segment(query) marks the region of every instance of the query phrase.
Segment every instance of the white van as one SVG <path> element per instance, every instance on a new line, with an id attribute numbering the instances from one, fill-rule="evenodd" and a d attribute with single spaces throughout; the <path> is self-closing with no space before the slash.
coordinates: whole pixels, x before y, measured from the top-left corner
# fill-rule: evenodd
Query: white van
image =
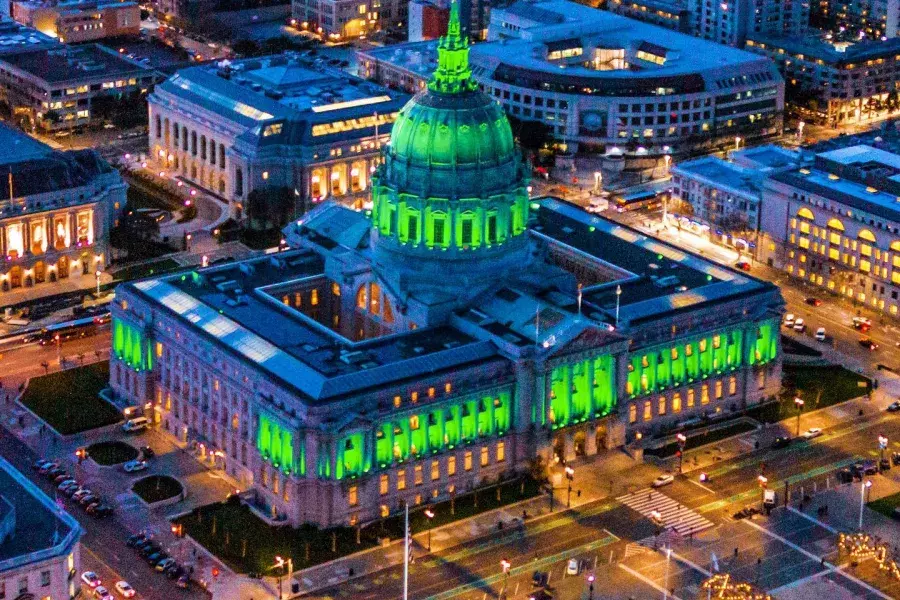
<path id="1" fill-rule="evenodd" d="M 148 428 L 151 422 L 145 417 L 136 417 L 136 418 L 128 420 L 122 425 L 122 429 L 127 433 L 134 433 L 142 431 Z"/>

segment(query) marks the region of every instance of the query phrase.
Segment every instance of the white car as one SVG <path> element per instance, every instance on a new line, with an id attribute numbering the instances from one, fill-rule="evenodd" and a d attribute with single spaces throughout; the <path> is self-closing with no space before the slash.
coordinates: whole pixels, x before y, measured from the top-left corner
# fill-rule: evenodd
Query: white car
<path id="1" fill-rule="evenodd" d="M 148 465 L 146 461 L 140 460 L 133 460 L 126 462 L 123 466 L 123 468 L 126 473 L 135 473 L 147 469 Z"/>
<path id="2" fill-rule="evenodd" d="M 95 588 L 101 585 L 101 580 L 95 572 L 91 571 L 87 571 L 82 573 L 81 578 L 82 581 L 91 588 Z"/>
<path id="3" fill-rule="evenodd" d="M 826 331 L 824 327 L 819 327 L 821 328 L 818 328 L 815 334 L 815 338 L 817 341 L 824 342 L 826 341 Z"/>
<path id="4" fill-rule="evenodd" d="M 785 316 L 784 321 L 784 325 L 789 328 L 793 327 L 795 320 L 795 315 L 791 313 L 789 313 Z"/>
<path id="5" fill-rule="evenodd" d="M 797 332 L 804 332 L 806 328 L 805 320 L 801 318 L 797 318 L 794 323 L 793 330 Z"/>
<path id="6" fill-rule="evenodd" d="M 820 436 L 824 433 L 821 428 L 814 428 L 809 429 L 803 433 L 801 437 L 805 439 L 810 440 Z"/>
<path id="7" fill-rule="evenodd" d="M 673 483 L 675 479 L 674 475 L 668 474 L 658 476 L 651 485 L 653 488 L 657 488 L 665 486 Z"/>
<path id="8" fill-rule="evenodd" d="M 566 575 L 578 575 L 580 569 L 580 565 L 578 559 L 573 558 L 568 561 L 566 569 Z"/>
<path id="9" fill-rule="evenodd" d="M 111 593 L 103 586 L 99 586 L 93 590 L 94 596 L 97 600 L 115 600 Z"/>
<path id="10" fill-rule="evenodd" d="M 134 589 L 128 582 L 124 581 L 119 581 L 115 584 L 115 588 L 118 593 L 125 598 L 130 598 L 134 597 L 136 593 Z"/>

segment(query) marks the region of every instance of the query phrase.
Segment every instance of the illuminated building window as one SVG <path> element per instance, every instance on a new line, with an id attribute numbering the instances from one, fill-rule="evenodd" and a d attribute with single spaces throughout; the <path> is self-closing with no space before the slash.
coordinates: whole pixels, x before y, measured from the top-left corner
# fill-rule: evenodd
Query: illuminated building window
<path id="1" fill-rule="evenodd" d="M 480 456 L 480 464 L 483 468 L 489 464 L 489 450 L 487 446 L 481 447 Z"/>
<path id="2" fill-rule="evenodd" d="M 723 382 L 720 380 L 716 380 L 715 383 L 715 397 L 717 400 L 722 398 L 723 396 Z"/>
<path id="3" fill-rule="evenodd" d="M 423 483 L 423 470 L 422 465 L 416 465 L 414 468 L 414 485 L 418 486 Z"/>
<path id="4" fill-rule="evenodd" d="M 397 474 L 397 491 L 401 491 L 406 489 L 406 473 L 405 469 L 400 469 Z"/>
<path id="5" fill-rule="evenodd" d="M 415 391 L 411 393 L 411 401 L 415 404 L 418 400 L 419 395 L 417 391 Z"/>
<path id="6" fill-rule="evenodd" d="M 721 347 L 721 336 L 717 335 L 713 337 L 713 348 L 718 349 Z"/>
<path id="7" fill-rule="evenodd" d="M 163 355 L 163 346 L 161 342 L 157 342 L 156 345 L 156 356 L 160 359 Z"/>
<path id="8" fill-rule="evenodd" d="M 388 517 L 390 513 L 389 507 L 386 505 L 381 505 L 380 508 L 380 515 L 383 519 L 384 518 Z"/>
<path id="9" fill-rule="evenodd" d="M 311 299 L 310 301 L 312 306 L 317 306 L 319 301 L 318 298 L 318 290 L 314 288 L 311 292 Z"/>
<path id="10" fill-rule="evenodd" d="M 456 473 L 456 456 L 449 456 L 447 464 L 447 470 L 448 476 L 454 476 Z"/>
<path id="11" fill-rule="evenodd" d="M 440 477 L 440 462 L 434 459 L 431 463 L 431 480 L 434 481 L 438 480 Z"/>
<path id="12" fill-rule="evenodd" d="M 419 417 L 418 415 L 414 415 L 409 418 L 410 428 L 411 431 L 416 431 L 418 430 L 420 425 L 419 421 Z"/>
<path id="13" fill-rule="evenodd" d="M 349 487 L 348 492 L 348 506 L 358 506 L 358 486 L 354 485 Z"/>
<path id="14" fill-rule="evenodd" d="M 472 469 L 473 463 L 473 456 L 471 451 L 466 451 L 464 455 L 464 470 L 469 471 Z"/>
<path id="15" fill-rule="evenodd" d="M 634 424 L 637 420 L 637 406 L 633 403 L 629 405 L 629 423 Z"/>
<path id="16" fill-rule="evenodd" d="M 729 395 L 735 395 L 737 391 L 737 384 L 736 377 L 732 376 L 729 379 Z"/>
<path id="17" fill-rule="evenodd" d="M 435 388 L 433 387 L 429 387 L 428 390 L 428 397 L 430 398 L 434 398 L 435 396 Z"/>
<path id="18" fill-rule="evenodd" d="M 709 393 L 708 384 L 704 383 L 701 388 L 701 405 L 705 405 L 709 403 Z"/>
<path id="19" fill-rule="evenodd" d="M 381 495 L 386 495 L 389 490 L 389 476 L 386 474 L 382 474 L 379 479 L 379 490 Z"/>
<path id="20" fill-rule="evenodd" d="M 662 416 L 666 414 L 666 397 L 664 396 L 660 396 L 659 399 L 658 409 L 658 413 L 661 417 Z"/>
<path id="21" fill-rule="evenodd" d="M 652 419 L 652 404 L 649 400 L 644 402 L 643 419 L 644 421 L 648 421 Z"/>
<path id="22" fill-rule="evenodd" d="M 393 400 L 393 403 L 395 408 L 399 408 L 401 406 L 402 402 L 401 396 L 395 396 Z"/>
<path id="23" fill-rule="evenodd" d="M 505 441 L 498 441 L 496 448 L 496 462 L 503 462 L 505 459 Z"/>
<path id="24" fill-rule="evenodd" d="M 674 393 L 672 400 L 672 411 L 676 413 L 681 412 L 682 404 L 681 393 Z"/>
<path id="25" fill-rule="evenodd" d="M 446 382 L 448 383 L 445 383 L 444 390 L 446 394 L 450 394 L 452 390 L 452 386 L 450 382 Z"/>

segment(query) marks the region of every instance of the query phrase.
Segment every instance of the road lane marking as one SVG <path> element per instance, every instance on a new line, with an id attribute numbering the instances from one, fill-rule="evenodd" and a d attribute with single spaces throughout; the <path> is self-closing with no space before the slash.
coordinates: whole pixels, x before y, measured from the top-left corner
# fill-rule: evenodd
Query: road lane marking
<path id="1" fill-rule="evenodd" d="M 712 575 L 710 571 L 701 567 L 695 563 L 671 550 L 671 556 L 676 559 L 676 560 L 685 564 L 707 577 L 711 577 Z"/>
<path id="2" fill-rule="evenodd" d="M 860 586 L 865 588 L 873 593 L 886 600 L 894 600 L 893 598 L 854 576 L 843 571 L 842 568 L 834 568 L 834 565 L 810 552 L 787 539 L 767 529 L 748 520 L 743 520 L 742 522 L 779 541 L 798 552 L 811 559 L 822 562 L 822 564 L 833 569 L 837 573 Z"/>
<path id="3" fill-rule="evenodd" d="M 794 506 L 789 506 L 788 510 L 810 521 L 834 534 L 841 533 L 837 529 L 817 519 L 798 510 Z"/>
<path id="4" fill-rule="evenodd" d="M 630 568 L 622 563 L 619 563 L 619 567 L 634 577 L 653 588 L 658 592 L 666 594 L 674 600 L 683 600 L 674 594 L 669 594 L 667 590 L 660 586 L 654 581 L 648 578 L 642 574 Z"/>
<path id="5" fill-rule="evenodd" d="M 707 491 L 707 492 L 715 494 L 716 492 L 708 487 L 692 479 L 688 479 L 688 481 L 696 486 L 701 488 Z"/>
<path id="6" fill-rule="evenodd" d="M 777 597 L 777 594 L 785 590 L 801 586 L 814 579 L 819 578 L 832 573 L 836 571 L 833 567 L 820 571 L 816 573 L 783 585 L 775 589 L 769 590 L 770 594 Z"/>
<path id="7" fill-rule="evenodd" d="M 524 565 L 510 569 L 509 573 L 510 577 L 521 575 L 545 567 L 550 566 L 562 560 L 566 560 L 580 554 L 586 553 L 617 542 L 620 538 L 611 535 L 596 541 L 530 562 Z M 435 595 L 430 596 L 425 600 L 446 600 L 459 595 L 477 591 L 486 586 L 490 586 L 500 581 L 506 575 L 496 574 L 488 577 L 481 578 L 471 583 L 465 584 L 452 589 L 441 592 Z M 548 576 L 548 584 L 552 573 L 552 567 Z"/>

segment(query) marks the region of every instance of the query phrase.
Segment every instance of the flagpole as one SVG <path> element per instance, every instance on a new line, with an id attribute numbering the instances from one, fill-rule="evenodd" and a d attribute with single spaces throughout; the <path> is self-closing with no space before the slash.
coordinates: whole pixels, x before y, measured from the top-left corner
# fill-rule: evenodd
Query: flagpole
<path id="1" fill-rule="evenodd" d="M 582 311 L 583 289 L 582 285 L 580 282 L 578 285 L 578 315 L 581 316 Z"/>
<path id="2" fill-rule="evenodd" d="M 409 564 L 410 541 L 409 528 L 409 518 L 408 503 L 406 503 L 405 506 L 404 534 L 405 532 L 404 551 L 403 585 L 403 600 L 408 600 L 408 586 Z"/>

